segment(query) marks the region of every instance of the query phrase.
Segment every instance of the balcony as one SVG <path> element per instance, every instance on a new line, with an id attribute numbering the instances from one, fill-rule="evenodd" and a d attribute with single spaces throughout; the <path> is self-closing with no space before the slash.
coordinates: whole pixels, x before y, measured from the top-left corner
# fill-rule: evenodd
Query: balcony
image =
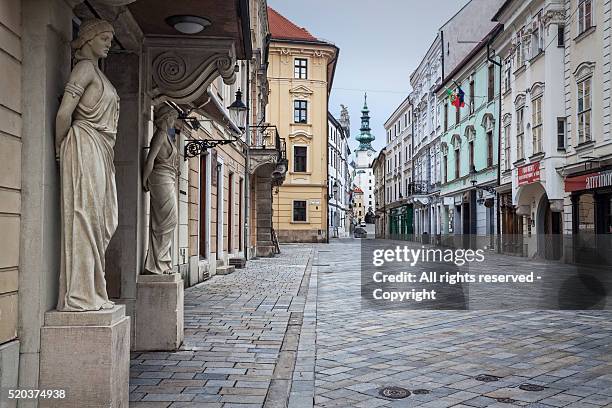
<path id="1" fill-rule="evenodd" d="M 285 178 L 287 170 L 286 144 L 284 139 L 280 137 L 275 125 L 264 125 L 250 126 L 250 133 L 251 143 L 249 147 L 249 170 L 251 174 L 257 173 L 260 175 L 272 177 L 272 184 L 276 186 L 281 185 Z"/>

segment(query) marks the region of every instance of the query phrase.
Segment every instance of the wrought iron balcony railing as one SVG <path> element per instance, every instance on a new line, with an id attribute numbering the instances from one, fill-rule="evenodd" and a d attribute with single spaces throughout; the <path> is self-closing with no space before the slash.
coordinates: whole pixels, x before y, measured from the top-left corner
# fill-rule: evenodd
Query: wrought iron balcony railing
<path id="1" fill-rule="evenodd" d="M 429 191 L 429 183 L 426 182 L 416 181 L 414 182 L 409 183 L 408 188 L 408 195 L 412 195 L 427 194 Z"/>
<path id="2" fill-rule="evenodd" d="M 251 136 L 251 142 L 250 149 L 262 149 L 277 150 L 279 155 L 279 160 L 286 160 L 286 144 L 285 139 L 281 138 L 275 125 L 258 125 L 256 126 L 250 126 Z"/>

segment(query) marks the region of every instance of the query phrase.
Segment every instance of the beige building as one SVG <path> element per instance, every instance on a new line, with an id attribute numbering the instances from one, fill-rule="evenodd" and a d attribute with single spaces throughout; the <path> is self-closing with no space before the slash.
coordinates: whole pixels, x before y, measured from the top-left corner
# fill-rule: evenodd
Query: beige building
<path id="1" fill-rule="evenodd" d="M 353 195 L 352 202 L 353 208 L 352 206 L 353 219 L 356 226 L 360 226 L 361 224 L 365 222 L 366 207 L 364 207 L 364 192 L 359 187 L 355 187 L 353 191 Z"/>
<path id="2" fill-rule="evenodd" d="M 273 198 L 273 218 L 274 226 L 280 242 L 324 242 L 327 238 L 328 197 L 327 188 L 328 173 L 327 140 L 327 125 L 328 100 L 339 50 L 334 45 L 316 38 L 306 30 L 297 26 L 269 7 L 268 12 L 271 37 L 269 56 L 268 78 L 270 89 L 266 120 L 278 128 L 278 132 L 285 138 L 288 163 L 288 171 L 284 183 L 275 190 Z"/>

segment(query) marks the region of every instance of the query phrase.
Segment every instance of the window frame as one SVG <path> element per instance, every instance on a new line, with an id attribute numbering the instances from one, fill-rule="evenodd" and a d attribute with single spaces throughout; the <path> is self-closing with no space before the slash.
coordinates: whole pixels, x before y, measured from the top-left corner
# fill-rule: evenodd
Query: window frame
<path id="1" fill-rule="evenodd" d="M 525 158 L 524 151 L 524 132 L 525 134 L 524 125 L 524 106 L 516 107 L 516 123 L 517 155 L 517 160 L 521 160 Z"/>
<path id="2" fill-rule="evenodd" d="M 298 57 L 294 58 L 294 79 L 308 79 L 308 59 L 306 58 L 296 58 Z"/>
<path id="3" fill-rule="evenodd" d="M 308 221 L 308 204 L 307 200 L 292 200 L 292 222 L 297 223 L 307 223 Z M 296 203 L 304 203 L 304 207 L 302 208 L 298 208 L 298 210 L 303 210 L 304 212 L 303 216 L 304 220 L 298 219 L 296 219 Z"/>
<path id="4" fill-rule="evenodd" d="M 533 154 L 538 154 L 543 152 L 542 138 L 543 130 L 542 110 L 543 100 L 543 96 L 541 95 L 532 100 L 532 122 L 531 120 L 532 128 L 532 149 Z"/>
<path id="5" fill-rule="evenodd" d="M 577 104 L 576 108 L 577 116 L 578 140 L 578 144 L 586 143 L 592 141 L 591 125 L 592 121 L 592 77 L 590 76 L 583 79 L 577 83 Z M 588 83 L 588 92 L 585 92 L 585 88 Z M 588 103 L 588 108 L 586 108 L 585 98 Z M 581 85 L 583 89 L 581 98 Z M 584 131 L 588 129 L 588 135 L 586 131 Z M 582 110 L 581 107 L 581 101 L 582 103 Z"/>
<path id="6" fill-rule="evenodd" d="M 593 13 L 593 0 L 579 0 L 577 11 L 577 27 L 579 36 L 594 26 Z M 588 16 L 586 9 L 588 4 Z"/>
<path id="7" fill-rule="evenodd" d="M 504 126 L 504 168 L 506 171 L 511 169 L 511 124 L 509 123 Z"/>
<path id="8" fill-rule="evenodd" d="M 293 173 L 308 173 L 308 146 L 298 145 L 293 145 Z M 303 158 L 303 165 L 304 171 L 297 168 L 298 161 L 297 158 Z M 298 150 L 304 152 L 304 155 L 298 155 Z"/>
<path id="9" fill-rule="evenodd" d="M 567 139 L 567 121 L 565 117 L 558 117 L 557 120 L 557 150 L 564 150 L 566 149 Z M 562 132 L 559 131 L 559 126 L 561 123 L 563 128 Z"/>
<path id="10" fill-rule="evenodd" d="M 308 124 L 308 101 L 301 99 L 294 99 L 294 123 L 301 124 Z M 301 106 L 302 104 L 303 102 L 303 106 Z M 303 118 L 302 116 L 303 113 Z"/>

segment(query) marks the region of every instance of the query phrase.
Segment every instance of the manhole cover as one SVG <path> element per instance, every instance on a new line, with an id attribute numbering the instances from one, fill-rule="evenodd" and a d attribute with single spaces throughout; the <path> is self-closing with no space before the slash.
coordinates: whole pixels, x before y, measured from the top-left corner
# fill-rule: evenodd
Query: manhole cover
<path id="1" fill-rule="evenodd" d="M 513 399 L 509 398 L 497 398 L 496 401 L 502 403 L 506 403 L 511 404 L 517 402 Z"/>
<path id="2" fill-rule="evenodd" d="M 543 386 L 534 384 L 530 384 L 526 383 L 519 386 L 520 389 L 526 391 L 534 391 L 532 392 L 538 391 L 542 391 L 546 388 Z"/>
<path id="3" fill-rule="evenodd" d="M 407 397 L 411 394 L 410 393 L 409 391 L 403 388 L 399 387 L 386 387 L 382 389 L 381 389 L 379 393 L 384 397 L 392 399 L 402 399 Z"/>
<path id="4" fill-rule="evenodd" d="M 429 394 L 430 392 L 430 390 L 424 389 L 416 389 L 415 391 L 414 389 L 412 393 L 416 395 L 422 395 Z"/>
<path id="5" fill-rule="evenodd" d="M 482 374 L 475 377 L 475 380 L 485 382 L 492 382 L 497 381 L 501 378 L 493 375 Z"/>

